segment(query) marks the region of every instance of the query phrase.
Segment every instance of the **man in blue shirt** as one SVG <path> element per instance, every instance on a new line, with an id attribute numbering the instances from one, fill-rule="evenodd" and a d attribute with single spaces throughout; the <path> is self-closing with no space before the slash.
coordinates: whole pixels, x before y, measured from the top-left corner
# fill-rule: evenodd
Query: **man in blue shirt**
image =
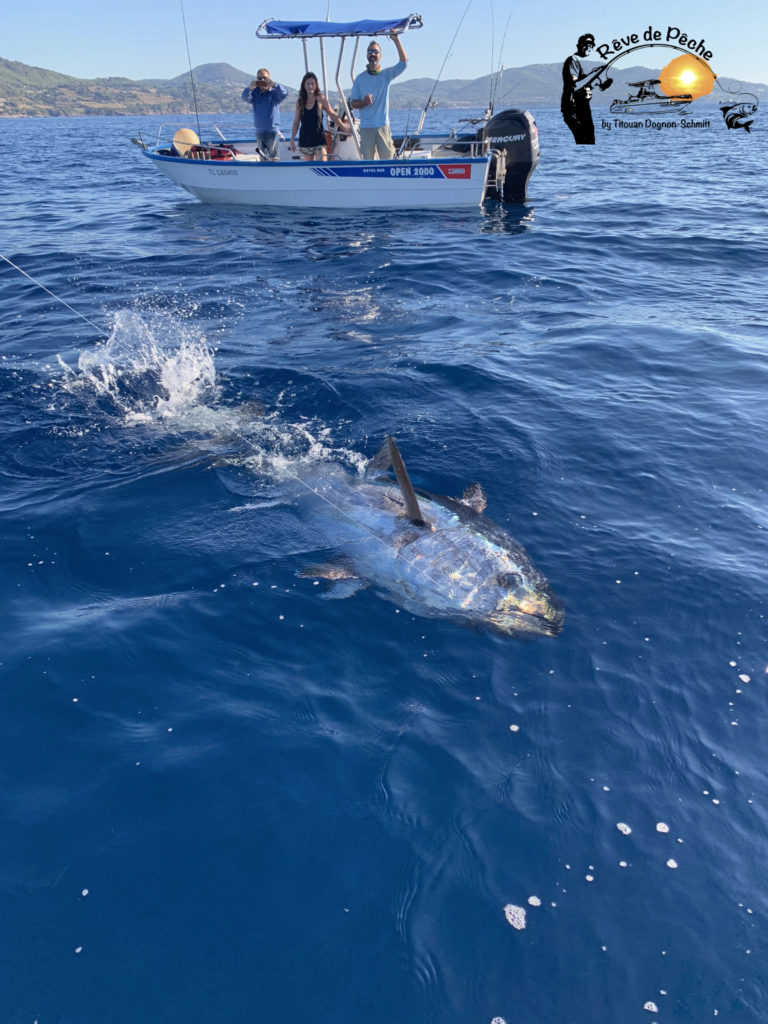
<path id="1" fill-rule="evenodd" d="M 350 95 L 350 108 L 360 111 L 360 133 L 362 157 L 368 160 L 377 158 L 394 159 L 395 151 L 389 126 L 389 88 L 391 81 L 405 71 L 408 60 L 398 34 L 392 32 L 389 37 L 398 49 L 399 61 L 396 65 L 385 69 L 380 68 L 381 48 L 376 40 L 371 41 L 367 50 L 368 67 L 355 78 Z"/>
<path id="2" fill-rule="evenodd" d="M 288 91 L 285 87 L 272 81 L 268 70 L 263 68 L 258 70 L 256 79 L 242 91 L 242 100 L 252 104 L 254 125 L 257 145 L 261 155 L 271 160 L 277 160 L 277 152 L 279 133 L 279 104 L 286 98 Z"/>

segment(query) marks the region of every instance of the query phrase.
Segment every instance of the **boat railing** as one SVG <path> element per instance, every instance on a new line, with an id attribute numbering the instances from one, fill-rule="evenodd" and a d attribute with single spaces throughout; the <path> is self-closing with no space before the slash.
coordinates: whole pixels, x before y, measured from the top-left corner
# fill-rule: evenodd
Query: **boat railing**
<path id="1" fill-rule="evenodd" d="M 425 135 L 421 134 L 406 135 L 401 139 L 396 139 L 398 156 L 407 159 L 416 156 L 439 156 L 455 158 L 459 155 L 474 158 L 485 156 L 490 150 L 490 142 L 486 139 L 469 136 L 463 137 L 451 131 L 450 133 Z"/>
<path id="2" fill-rule="evenodd" d="M 191 146 L 180 153 L 174 139 L 181 127 L 190 133 L 189 120 L 185 122 L 168 122 L 160 124 L 150 139 L 140 132 L 134 143 L 145 150 L 153 150 L 157 155 L 176 156 L 183 155 L 195 159 L 208 159 L 210 150 L 215 152 L 213 159 L 225 158 L 229 149 L 236 159 L 256 159 L 250 154 L 256 151 L 256 140 L 251 126 L 240 123 L 229 125 L 222 122 L 202 125 L 200 137 L 192 131 Z M 450 132 L 430 134 L 406 133 L 393 139 L 398 159 L 405 160 L 479 158 L 489 155 L 490 143 L 479 134 L 462 136 L 454 128 Z M 336 127 L 329 128 L 329 160 L 362 160 L 359 134 L 356 121 L 349 110 L 350 120 L 343 130 Z M 288 154 L 286 136 L 281 132 L 281 160 L 300 160 L 299 152 Z M 342 99 L 338 113 L 348 110 L 348 104 Z M 479 119 L 466 119 L 474 125 Z"/>

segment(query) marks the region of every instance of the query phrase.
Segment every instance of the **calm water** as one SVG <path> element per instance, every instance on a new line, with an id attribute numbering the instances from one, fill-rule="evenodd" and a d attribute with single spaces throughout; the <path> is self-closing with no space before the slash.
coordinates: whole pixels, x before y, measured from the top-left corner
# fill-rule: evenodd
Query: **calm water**
<path id="1" fill-rule="evenodd" d="M 765 134 L 711 130 L 599 133 L 595 149 L 574 147 L 556 111 L 539 111 L 542 157 L 525 206 L 456 213 L 263 213 L 203 206 L 164 180 L 127 140 L 149 122 L 123 118 L 4 121 L 2 252 L 88 319 L 88 323 L 5 264 L 0 265 L 2 545 L 2 950 L 0 1020 L 5 1024 L 285 1021 L 291 1024 L 591 1024 L 767 1020 L 765 857 L 768 853 L 766 670 L 768 371 L 765 346 L 768 201 Z M 488 515 L 522 541 L 566 606 L 562 636 L 521 642 L 410 614 L 369 591 L 333 601 L 300 570 L 332 556 L 291 482 L 296 468 L 334 462 L 358 473 L 392 431 L 417 484 L 450 496 L 479 479 L 489 495 Z"/>

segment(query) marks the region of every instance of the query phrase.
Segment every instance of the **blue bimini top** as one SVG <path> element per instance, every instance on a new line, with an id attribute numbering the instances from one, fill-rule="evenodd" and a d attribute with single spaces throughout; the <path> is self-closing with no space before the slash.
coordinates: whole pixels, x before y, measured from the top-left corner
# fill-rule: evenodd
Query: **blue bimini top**
<path id="1" fill-rule="evenodd" d="M 422 27 L 422 19 L 420 15 L 412 14 L 404 18 L 388 20 L 363 20 L 347 23 L 320 21 L 286 22 L 269 19 L 263 22 L 256 31 L 257 38 L 304 38 L 372 36 L 404 31 Z"/>

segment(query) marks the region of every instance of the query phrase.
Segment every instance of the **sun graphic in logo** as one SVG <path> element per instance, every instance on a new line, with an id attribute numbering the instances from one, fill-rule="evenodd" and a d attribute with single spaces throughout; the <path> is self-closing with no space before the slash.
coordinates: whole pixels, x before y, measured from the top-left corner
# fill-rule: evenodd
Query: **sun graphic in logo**
<path id="1" fill-rule="evenodd" d="M 692 55 L 685 54 L 675 58 L 662 69 L 659 76 L 660 89 L 668 96 L 689 95 L 694 99 L 708 94 L 713 90 L 716 76 L 704 60 Z"/>

